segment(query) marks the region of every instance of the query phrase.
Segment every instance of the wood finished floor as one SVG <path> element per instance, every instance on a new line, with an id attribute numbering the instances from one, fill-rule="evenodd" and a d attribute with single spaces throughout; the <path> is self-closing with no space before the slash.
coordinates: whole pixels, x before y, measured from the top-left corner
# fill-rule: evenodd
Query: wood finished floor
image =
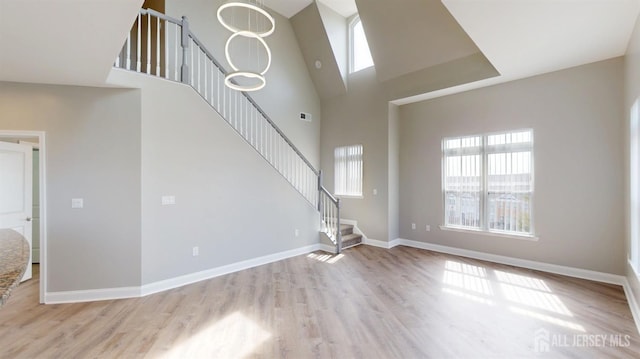
<path id="1" fill-rule="evenodd" d="M 621 287 L 484 262 L 405 247 L 388 250 L 359 245 L 345 251 L 337 258 L 319 252 L 296 257 L 142 298 L 77 304 L 39 305 L 37 270 L 34 279 L 18 287 L 0 313 L 0 358 L 339 358 L 640 358 L 640 340 Z"/>

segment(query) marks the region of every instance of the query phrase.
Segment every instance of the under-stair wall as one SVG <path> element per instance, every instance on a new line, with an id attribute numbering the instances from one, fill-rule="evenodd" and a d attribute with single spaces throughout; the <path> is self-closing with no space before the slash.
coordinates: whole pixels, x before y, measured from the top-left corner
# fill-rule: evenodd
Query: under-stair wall
<path id="1" fill-rule="evenodd" d="M 319 239 L 320 217 L 315 207 L 305 199 L 189 86 L 116 69 L 110 78 L 112 82 L 141 88 L 142 99 L 142 279 L 143 285 L 224 266 L 243 261 L 318 244 Z M 162 196 L 173 196 L 176 204 L 162 205 Z M 193 247 L 198 247 L 198 256 L 193 256 Z"/>

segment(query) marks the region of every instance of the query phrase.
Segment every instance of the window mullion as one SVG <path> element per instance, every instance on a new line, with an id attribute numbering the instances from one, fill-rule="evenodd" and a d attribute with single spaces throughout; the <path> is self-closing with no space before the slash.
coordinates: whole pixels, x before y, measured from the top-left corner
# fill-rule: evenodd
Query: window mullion
<path id="1" fill-rule="evenodd" d="M 487 144 L 487 136 L 482 136 L 481 167 L 482 172 L 481 185 L 481 194 L 480 198 L 481 204 L 481 228 L 484 232 L 488 230 L 488 189 L 488 154 L 486 150 Z"/>

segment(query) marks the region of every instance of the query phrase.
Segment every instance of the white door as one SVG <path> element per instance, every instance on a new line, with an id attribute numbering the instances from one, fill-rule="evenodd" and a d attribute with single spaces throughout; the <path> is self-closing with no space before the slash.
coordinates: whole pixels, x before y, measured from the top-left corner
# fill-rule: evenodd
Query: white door
<path id="1" fill-rule="evenodd" d="M 0 228 L 11 228 L 22 234 L 28 240 L 30 249 L 32 245 L 32 228 L 31 224 L 32 214 L 32 147 L 28 145 L 0 142 Z M 32 260 L 30 256 L 26 272 L 22 279 L 23 281 L 32 278 L 32 270 L 31 266 Z"/>

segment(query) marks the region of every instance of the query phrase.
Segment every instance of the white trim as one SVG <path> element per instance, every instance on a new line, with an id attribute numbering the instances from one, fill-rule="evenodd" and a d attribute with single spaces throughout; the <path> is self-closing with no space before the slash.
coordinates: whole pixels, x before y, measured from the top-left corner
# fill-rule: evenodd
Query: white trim
<path id="1" fill-rule="evenodd" d="M 375 239 L 363 238 L 363 244 L 381 248 L 389 249 L 394 247 L 394 246 L 398 244 L 392 245 L 391 246 L 391 242 L 376 240 Z"/>
<path id="2" fill-rule="evenodd" d="M 498 237 L 515 239 L 531 241 L 538 241 L 540 237 L 536 236 L 527 234 L 504 233 L 478 229 L 470 229 L 454 227 L 444 225 L 440 225 L 438 229 L 445 231 L 449 231 L 463 233 L 476 234 L 480 235 Z"/>
<path id="3" fill-rule="evenodd" d="M 39 143 L 37 143 L 25 140 L 19 140 L 18 143 L 21 144 L 31 145 L 33 149 L 38 150 L 39 150 Z"/>
<path id="4" fill-rule="evenodd" d="M 391 242 L 395 245 L 400 245 L 454 255 L 514 266 L 568 276 L 578 278 L 619 285 L 624 285 L 626 279 L 624 276 L 601 272 L 559 265 L 516 258 L 464 249 L 405 239 L 398 239 Z"/>
<path id="5" fill-rule="evenodd" d="M 640 272 L 631 259 L 628 259 L 628 263 L 631 268 L 632 268 L 633 272 L 636 276 L 636 278 L 638 278 L 639 283 L 640 281 Z"/>
<path id="6" fill-rule="evenodd" d="M 629 282 L 625 276 L 624 280 L 623 289 L 633 317 L 638 333 L 640 333 L 640 307 L 637 300 L 634 295 Z"/>
<path id="7" fill-rule="evenodd" d="M 332 249 L 334 248 L 319 243 L 316 244 L 238 262 L 223 266 L 147 284 L 137 287 L 128 287 L 86 290 L 54 292 L 46 293 L 44 303 L 49 304 L 68 303 L 94 301 L 120 299 L 140 297 L 172 289 L 227 274 L 255 267 L 274 262 L 320 250 L 325 250 L 327 247 Z"/>
<path id="8" fill-rule="evenodd" d="M 52 304 L 75 303 L 120 299 L 140 297 L 141 295 L 141 291 L 140 287 L 122 287 L 118 288 L 112 288 L 85 290 L 73 291 L 51 292 L 45 294 L 45 304 Z"/>
<path id="9" fill-rule="evenodd" d="M 47 217 L 46 213 L 47 203 L 47 196 L 46 185 L 47 181 L 46 168 L 46 133 L 42 131 L 4 130 L 0 130 L 0 137 L 18 137 L 31 138 L 38 137 L 39 159 L 39 168 L 40 182 L 39 180 L 40 192 L 40 249 L 41 253 L 40 260 L 39 303 L 46 303 L 45 298 L 47 291 L 48 274 L 47 267 Z"/>

